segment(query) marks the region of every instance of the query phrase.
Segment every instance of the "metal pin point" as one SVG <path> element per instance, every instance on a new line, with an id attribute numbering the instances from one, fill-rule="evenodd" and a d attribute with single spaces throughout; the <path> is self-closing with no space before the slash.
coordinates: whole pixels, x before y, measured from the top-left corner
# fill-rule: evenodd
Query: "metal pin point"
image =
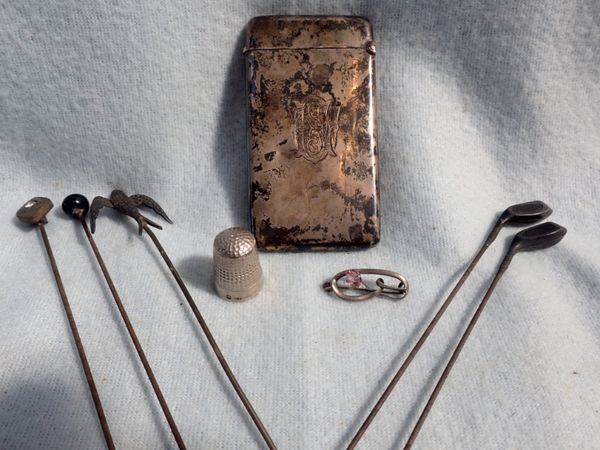
<path id="1" fill-rule="evenodd" d="M 561 241 L 568 231 L 565 228 L 552 222 L 548 222 L 531 227 L 516 234 L 502 262 L 487 291 L 463 334 L 432 393 L 423 411 L 414 427 L 404 448 L 406 450 L 411 448 L 423 425 L 452 368 L 464 346 L 483 310 L 502 276 L 508 268 L 514 256 L 519 252 L 526 251 L 540 250 L 554 246 Z"/>
<path id="2" fill-rule="evenodd" d="M 535 223 L 544 219 L 552 213 L 552 209 L 541 201 L 533 201 L 510 206 L 501 214 L 481 247 L 467 268 L 416 343 L 392 379 L 347 447 L 348 450 L 354 449 L 397 384 L 447 309 L 450 304 L 490 245 L 494 242 L 503 227 L 509 225 L 520 226 Z"/>
<path id="3" fill-rule="evenodd" d="M 37 225 L 40 231 L 43 241 L 55 279 L 71 331 L 92 397 L 96 411 L 102 430 L 106 445 L 109 450 L 114 450 L 115 446 L 96 386 L 91 369 L 89 365 L 85 351 L 66 293 L 51 247 L 44 225 L 47 221 L 46 216 L 53 207 L 52 203 L 48 198 L 42 197 L 34 197 L 23 205 L 18 211 L 16 215 L 18 219 L 25 223 L 33 225 Z"/>
<path id="4" fill-rule="evenodd" d="M 185 450 L 186 447 L 165 399 L 139 340 L 106 266 L 85 220 L 85 217 L 89 209 L 89 202 L 85 196 L 78 194 L 71 194 L 65 198 L 62 204 L 63 211 L 69 215 L 79 220 L 81 224 L 113 297 L 133 344 L 140 359 L 150 382 L 179 449 Z"/>
<path id="5" fill-rule="evenodd" d="M 122 190 L 114 190 L 109 198 L 95 197 L 92 203 L 90 224 L 93 232 L 95 228 L 95 221 L 103 207 L 109 207 L 133 218 L 137 221 L 140 236 L 143 230 L 148 234 L 171 272 L 189 305 L 202 330 L 226 375 L 269 449 L 276 449 L 275 444 L 233 373 L 219 347 L 183 280 L 149 225 L 162 230 L 162 227 L 144 216 L 137 209 L 143 205 L 152 209 L 170 223 L 172 223 L 164 211 L 157 202 L 145 195 L 137 195 L 127 196 Z"/>

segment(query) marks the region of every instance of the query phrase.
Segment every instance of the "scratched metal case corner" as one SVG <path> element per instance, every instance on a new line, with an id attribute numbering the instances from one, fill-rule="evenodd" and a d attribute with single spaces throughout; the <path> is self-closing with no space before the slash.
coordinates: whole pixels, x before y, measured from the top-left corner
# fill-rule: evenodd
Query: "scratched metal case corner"
<path id="1" fill-rule="evenodd" d="M 375 116 L 375 51 L 371 26 L 366 18 L 345 16 L 263 16 L 252 19 L 248 25 L 244 52 L 246 65 L 247 89 L 247 111 L 251 213 L 252 228 L 259 247 L 269 250 L 331 249 L 374 246 L 380 239 L 378 156 Z"/>

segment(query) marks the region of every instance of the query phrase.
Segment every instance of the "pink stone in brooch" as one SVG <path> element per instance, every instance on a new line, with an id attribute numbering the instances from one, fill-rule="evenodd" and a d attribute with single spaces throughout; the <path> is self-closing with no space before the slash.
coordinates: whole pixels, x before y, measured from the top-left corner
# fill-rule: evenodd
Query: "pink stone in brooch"
<path id="1" fill-rule="evenodd" d="M 361 275 L 358 271 L 350 270 L 345 273 L 345 278 L 348 284 L 353 287 L 355 288 L 359 288 L 363 286 L 363 281 Z"/>

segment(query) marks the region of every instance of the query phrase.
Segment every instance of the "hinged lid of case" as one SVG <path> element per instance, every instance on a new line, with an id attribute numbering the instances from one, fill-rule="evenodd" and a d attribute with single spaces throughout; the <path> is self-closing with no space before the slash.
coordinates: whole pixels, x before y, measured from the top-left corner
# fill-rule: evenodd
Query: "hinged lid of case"
<path id="1" fill-rule="evenodd" d="M 244 52 L 255 50 L 284 49 L 340 48 L 362 48 L 374 53 L 372 31 L 371 26 L 367 19 L 361 17 L 341 16 L 261 16 L 252 19 L 248 26 Z"/>

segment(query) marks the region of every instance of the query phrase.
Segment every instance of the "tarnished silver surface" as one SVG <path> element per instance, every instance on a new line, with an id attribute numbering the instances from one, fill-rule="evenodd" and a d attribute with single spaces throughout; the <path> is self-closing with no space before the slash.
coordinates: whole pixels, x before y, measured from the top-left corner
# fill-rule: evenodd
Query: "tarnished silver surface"
<path id="1" fill-rule="evenodd" d="M 250 155 L 250 193 L 252 226 L 259 248 L 277 251 L 307 249 L 315 250 L 374 246 L 380 239 L 378 172 L 378 156 L 375 114 L 375 55 L 371 26 L 365 18 L 342 16 L 267 16 L 254 18 L 248 25 L 245 51 L 248 101 L 248 147 Z"/>
<path id="2" fill-rule="evenodd" d="M 215 237 L 213 248 L 214 282 L 217 293 L 222 297 L 231 300 L 241 300 L 255 296 L 260 290 L 262 286 L 262 271 L 256 246 L 256 241 L 252 233 L 242 228 L 235 227 L 224 230 Z"/>

